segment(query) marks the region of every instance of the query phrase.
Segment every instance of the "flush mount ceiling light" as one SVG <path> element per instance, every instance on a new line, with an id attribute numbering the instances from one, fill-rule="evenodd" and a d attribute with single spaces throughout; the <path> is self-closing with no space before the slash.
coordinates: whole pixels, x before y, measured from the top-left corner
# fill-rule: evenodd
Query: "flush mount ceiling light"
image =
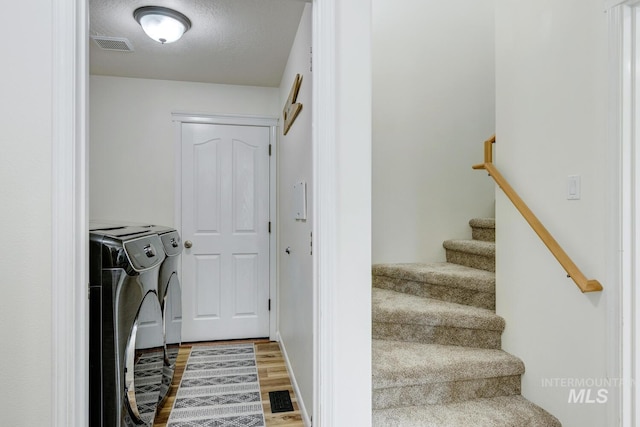
<path id="1" fill-rule="evenodd" d="M 191 25 L 191 21 L 183 14 L 169 8 L 152 6 L 145 6 L 135 10 L 133 14 L 134 18 L 141 26 L 146 34 L 151 38 L 163 44 L 174 42 L 181 38 L 184 33 L 190 29 Z"/>

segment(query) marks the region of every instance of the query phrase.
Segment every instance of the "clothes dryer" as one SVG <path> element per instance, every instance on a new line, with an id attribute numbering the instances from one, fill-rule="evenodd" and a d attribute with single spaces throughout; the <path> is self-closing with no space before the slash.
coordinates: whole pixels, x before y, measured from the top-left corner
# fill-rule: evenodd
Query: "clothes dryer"
<path id="1" fill-rule="evenodd" d="M 162 328 L 162 313 L 158 297 L 158 281 L 160 267 L 165 258 L 162 242 L 159 236 L 147 228 L 114 226 L 106 224 L 91 224 L 90 229 L 90 292 L 89 411 L 89 427 L 111 427 L 152 426 L 160 398 L 164 361 L 164 338 Z"/>
<path id="2" fill-rule="evenodd" d="M 175 374 L 176 362 L 181 341 L 182 321 L 182 307 L 181 288 L 178 275 L 180 255 L 182 251 L 180 235 L 174 228 L 156 225 L 148 225 L 149 230 L 157 233 L 162 242 L 166 257 L 160 267 L 158 287 L 158 294 L 163 320 L 163 327 L 166 349 L 166 362 L 164 372 L 163 385 L 160 396 L 161 404 L 167 396 Z"/>
<path id="3" fill-rule="evenodd" d="M 180 255 L 182 251 L 181 239 L 178 231 L 170 227 L 159 225 L 152 225 L 114 220 L 105 220 L 100 222 L 99 226 L 105 228 L 109 227 L 113 228 L 124 227 L 144 229 L 156 234 L 160 237 L 166 258 L 162 263 L 159 270 L 158 292 L 157 293 L 162 314 L 162 326 L 165 343 L 165 365 L 163 369 L 163 379 L 160 394 L 160 407 L 163 403 L 169 392 L 174 377 L 178 353 L 181 342 L 182 320 L 182 307 L 181 288 L 178 275 Z"/>

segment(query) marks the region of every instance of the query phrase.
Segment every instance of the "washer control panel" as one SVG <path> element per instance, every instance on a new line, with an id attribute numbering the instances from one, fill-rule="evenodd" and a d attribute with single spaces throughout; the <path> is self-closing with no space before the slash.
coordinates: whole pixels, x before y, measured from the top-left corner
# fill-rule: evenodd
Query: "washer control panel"
<path id="1" fill-rule="evenodd" d="M 133 268 L 138 272 L 146 270 L 155 266 L 162 262 L 166 258 L 162 247 L 162 243 L 160 239 L 157 235 L 153 235 L 133 240 L 127 241 L 124 244 L 125 251 Z"/>

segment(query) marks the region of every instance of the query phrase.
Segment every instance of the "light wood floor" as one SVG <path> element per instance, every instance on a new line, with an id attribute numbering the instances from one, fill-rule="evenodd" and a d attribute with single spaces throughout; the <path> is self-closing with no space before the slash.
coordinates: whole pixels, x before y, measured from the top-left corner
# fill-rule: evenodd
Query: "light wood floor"
<path id="1" fill-rule="evenodd" d="M 182 375 L 184 371 L 190 350 L 192 346 L 218 344 L 222 345 L 252 342 L 256 345 L 256 356 L 262 401 L 265 417 L 266 427 L 304 427 L 296 396 L 293 390 L 283 357 L 278 343 L 265 340 L 245 340 L 241 341 L 229 341 L 225 342 L 185 344 L 181 346 L 176 363 L 176 374 L 169 395 L 154 422 L 154 427 L 165 427 L 169 416 Z M 269 391 L 289 390 L 294 408 L 293 412 L 271 414 Z"/>

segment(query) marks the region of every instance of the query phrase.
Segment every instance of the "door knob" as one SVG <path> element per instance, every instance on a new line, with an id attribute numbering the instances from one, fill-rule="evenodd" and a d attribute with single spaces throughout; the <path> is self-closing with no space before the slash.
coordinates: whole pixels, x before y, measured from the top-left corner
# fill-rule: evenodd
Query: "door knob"
<path id="1" fill-rule="evenodd" d="M 193 245 L 191 241 L 190 240 L 186 240 L 184 243 L 184 247 L 188 249 L 192 247 Z"/>

